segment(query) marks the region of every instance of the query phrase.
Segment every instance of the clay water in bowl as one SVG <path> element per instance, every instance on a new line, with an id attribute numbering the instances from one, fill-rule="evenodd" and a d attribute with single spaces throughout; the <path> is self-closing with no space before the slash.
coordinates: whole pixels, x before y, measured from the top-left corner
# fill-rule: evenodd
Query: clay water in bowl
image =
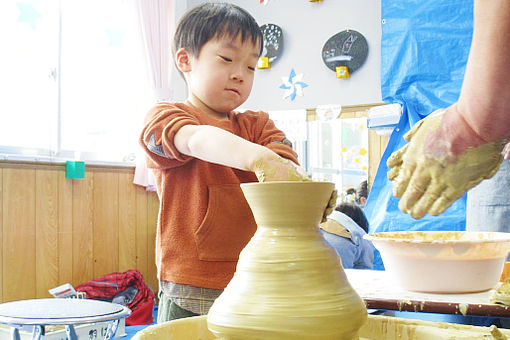
<path id="1" fill-rule="evenodd" d="M 241 252 L 234 277 L 214 303 L 207 317 L 208 329 L 220 339 L 227 340 L 241 339 L 246 340 L 329 340 L 358 339 L 358 330 L 366 320 L 367 314 L 364 303 L 350 285 L 335 251 L 326 244 L 318 230 L 322 215 L 334 187 L 332 183 L 320 182 L 269 182 L 242 184 L 241 188 L 253 212 L 257 226 L 257 232 Z"/>
<path id="2" fill-rule="evenodd" d="M 406 290 L 436 293 L 464 293 L 482 291 L 493 288 L 499 280 L 507 257 L 510 250 L 510 234 L 497 232 L 434 231 L 403 231 L 401 232 L 384 232 L 365 235 L 364 238 L 370 240 L 380 252 L 386 271 L 395 284 Z"/>

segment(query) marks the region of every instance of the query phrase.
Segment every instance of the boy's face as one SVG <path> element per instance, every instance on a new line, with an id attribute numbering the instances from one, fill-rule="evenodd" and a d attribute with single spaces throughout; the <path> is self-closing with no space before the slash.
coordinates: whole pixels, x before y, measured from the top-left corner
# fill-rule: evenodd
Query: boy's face
<path id="1" fill-rule="evenodd" d="M 197 107 L 209 113 L 222 116 L 236 108 L 246 101 L 251 91 L 256 67 L 259 55 L 259 45 L 254 45 L 249 38 L 242 43 L 240 36 L 233 39 L 225 36 L 212 39 L 203 45 L 198 56 L 190 57 L 190 71 L 184 73 L 187 81 L 189 93 L 188 99 Z"/>

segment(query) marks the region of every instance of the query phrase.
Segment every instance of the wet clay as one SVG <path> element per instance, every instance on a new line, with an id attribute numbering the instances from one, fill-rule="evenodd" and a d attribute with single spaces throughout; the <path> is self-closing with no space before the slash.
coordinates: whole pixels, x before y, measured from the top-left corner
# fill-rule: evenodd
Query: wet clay
<path id="1" fill-rule="evenodd" d="M 490 298 L 490 302 L 492 303 L 496 303 L 503 304 L 509 307 L 510 303 L 510 278 L 506 278 L 504 282 L 500 284 L 500 286 L 496 288 L 497 289 L 491 291 Z"/>
<path id="2" fill-rule="evenodd" d="M 510 330 L 504 329 L 498 329 L 494 326 L 488 327 L 484 327 L 419 320 L 407 319 L 390 316 L 376 315 L 369 315 L 367 321 L 361 328 L 359 332 L 360 337 L 359 340 L 432 340 L 471 340 L 475 339 L 498 340 L 505 340 L 510 338 Z M 185 318 L 150 326 L 139 332 L 131 339 L 135 340 L 212 340 L 216 339 L 212 333 L 208 330 L 205 316 L 199 316 L 197 317 Z M 300 340 L 299 336 L 296 340 Z"/>
<path id="3" fill-rule="evenodd" d="M 468 190 L 483 180 L 492 177 L 497 171 L 503 159 L 501 153 L 504 146 L 503 140 L 467 148 L 466 152 L 456 156 L 449 152 L 450 145 L 438 145 L 436 151 L 426 148 L 428 138 L 440 128 L 444 113 L 443 109 L 436 111 L 417 123 L 404 137 L 409 143 L 392 154 L 386 162 L 389 168 L 388 177 L 393 183 L 393 192 L 396 198 L 400 198 L 399 209 L 416 219 L 420 219 L 426 214 L 437 215 L 441 213 Z"/>
<path id="4" fill-rule="evenodd" d="M 256 233 L 241 253 L 234 277 L 210 309 L 207 319 L 209 329 L 220 339 L 227 340 L 242 339 L 288 340 L 292 339 L 309 340 L 358 339 L 358 330 L 366 320 L 367 314 L 364 303 L 348 282 L 340 261 L 334 250 L 325 243 L 318 230 L 319 223 L 334 187 L 332 183 L 318 182 L 270 182 L 243 184 L 241 187 L 251 208 L 258 226 Z"/>

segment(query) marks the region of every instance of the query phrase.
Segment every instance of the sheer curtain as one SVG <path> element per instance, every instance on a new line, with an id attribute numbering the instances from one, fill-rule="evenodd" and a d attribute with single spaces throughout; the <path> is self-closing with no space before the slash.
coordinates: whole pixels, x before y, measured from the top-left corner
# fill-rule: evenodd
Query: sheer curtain
<path id="1" fill-rule="evenodd" d="M 155 102 L 166 101 L 170 100 L 172 93 L 170 82 L 172 71 L 172 58 L 171 45 L 174 27 L 175 17 L 175 0 L 136 0 L 136 9 L 138 13 L 140 34 L 146 54 L 148 76 L 152 88 Z M 140 150 L 138 154 L 134 178 L 134 184 L 145 186 L 147 190 L 155 191 L 155 182 L 152 172 L 146 167 L 145 158 Z"/>

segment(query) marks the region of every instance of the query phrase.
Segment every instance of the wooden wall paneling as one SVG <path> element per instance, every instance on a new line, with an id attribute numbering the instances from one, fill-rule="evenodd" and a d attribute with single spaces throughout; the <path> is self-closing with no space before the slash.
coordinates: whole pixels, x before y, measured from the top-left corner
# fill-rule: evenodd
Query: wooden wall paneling
<path id="1" fill-rule="evenodd" d="M 75 286 L 100 275 L 115 271 L 123 271 L 134 268 L 141 271 L 147 282 L 155 291 L 158 287 L 154 254 L 156 228 L 159 205 L 156 193 L 146 192 L 144 188 L 132 184 L 133 168 L 87 167 L 85 179 L 66 179 L 62 164 L 9 163 L 0 163 L 0 301 L 6 301 L 49 296 L 47 290 L 61 284 L 68 282 Z"/>
<path id="2" fill-rule="evenodd" d="M 4 193 L 3 186 L 3 168 L 0 168 L 0 302 L 3 301 L 3 260 L 4 256 L 3 251 L 4 247 L 3 246 L 3 221 L 4 217 L 3 210 L 3 191 Z"/>
<path id="3" fill-rule="evenodd" d="M 73 203 L 72 209 L 73 249 L 73 279 L 72 281 L 74 286 L 94 278 L 93 253 L 94 248 L 93 241 L 93 195 L 94 173 L 91 171 L 87 171 L 84 179 L 72 179 Z"/>
<path id="4" fill-rule="evenodd" d="M 99 170 L 94 170 L 94 188 L 93 192 L 94 210 L 94 230 L 93 234 L 94 250 L 94 277 L 96 277 L 118 271 L 119 265 L 119 216 L 118 212 L 119 206 L 118 188 L 119 184 L 118 173 Z"/>
<path id="5" fill-rule="evenodd" d="M 36 251 L 35 202 L 35 169 L 22 169 L 4 168 L 3 173 L 3 254 L 2 258 L 3 264 L 3 301 L 9 301 L 36 297 L 36 263 L 35 259 Z"/>
<path id="6" fill-rule="evenodd" d="M 369 186 L 371 186 L 375 177 L 377 171 L 382 157 L 384 153 L 388 143 L 390 136 L 381 136 L 377 135 L 375 131 L 369 129 Z"/>
<path id="7" fill-rule="evenodd" d="M 47 169 L 38 169 L 35 173 L 35 210 L 36 240 L 36 298 L 51 297 L 48 290 L 58 285 L 58 171 Z"/>
<path id="8" fill-rule="evenodd" d="M 118 210 L 119 220 L 119 271 L 121 272 L 132 269 L 136 269 L 136 245 L 137 241 L 136 236 L 136 217 L 137 213 L 136 206 L 136 188 L 133 182 L 133 172 L 126 172 L 124 173 L 119 173 L 119 206 Z"/>
<path id="9" fill-rule="evenodd" d="M 135 186 L 136 198 L 136 264 L 136 268 L 144 275 L 144 279 L 147 274 L 148 266 L 148 260 L 147 256 L 148 252 L 148 233 L 147 229 L 148 223 L 148 194 L 144 188 L 140 186 Z"/>
<path id="10" fill-rule="evenodd" d="M 58 176 L 57 180 L 58 184 L 58 275 L 58 285 L 73 282 L 73 179 L 65 179 L 65 171 L 61 169 L 58 172 Z"/>
<path id="11" fill-rule="evenodd" d="M 384 136 L 382 137 L 381 138 L 381 150 L 380 148 L 381 158 L 384 153 L 388 144 L 390 137 L 391 136 Z"/>
<path id="12" fill-rule="evenodd" d="M 369 130 L 369 180 L 368 182 L 370 186 L 373 182 L 374 178 L 378 168 L 380 157 L 380 139 L 377 135 L 374 130 Z"/>
<path id="13" fill-rule="evenodd" d="M 159 284 L 158 285 L 156 262 L 155 264 L 155 242 L 157 225 L 159 210 L 159 200 L 157 195 L 154 191 L 148 194 L 148 236 L 147 240 L 148 248 L 148 252 L 147 259 L 148 257 L 147 279 L 148 283 L 152 288 L 156 292 L 157 292 Z"/>
<path id="14" fill-rule="evenodd" d="M 379 155 L 379 146 L 377 142 L 377 136 L 373 130 L 369 130 L 368 139 L 369 137 L 369 176 L 368 174 L 369 179 L 368 180 L 369 186 L 372 184 L 377 170 L 377 167 L 379 163 L 377 160 Z"/>

